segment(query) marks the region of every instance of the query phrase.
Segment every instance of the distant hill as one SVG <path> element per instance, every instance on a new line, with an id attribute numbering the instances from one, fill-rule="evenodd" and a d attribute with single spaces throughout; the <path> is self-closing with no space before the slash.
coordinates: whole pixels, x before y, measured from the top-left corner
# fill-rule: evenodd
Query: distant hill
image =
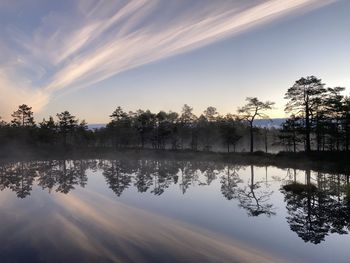
<path id="1" fill-rule="evenodd" d="M 267 119 L 258 119 L 254 121 L 254 126 L 261 127 L 270 127 L 279 128 L 284 123 L 286 119 L 284 118 L 277 118 L 269 120 Z"/>
<path id="2" fill-rule="evenodd" d="M 287 119 L 284 118 L 274 118 L 276 119 L 271 119 L 271 121 L 266 119 L 258 119 L 254 121 L 254 126 L 261 127 L 272 127 L 277 128 L 281 127 L 282 123 Z M 106 124 L 89 124 L 88 127 L 88 129 L 92 130 L 106 127 Z"/>
<path id="3" fill-rule="evenodd" d="M 88 129 L 92 130 L 106 127 L 106 124 L 88 124 Z"/>

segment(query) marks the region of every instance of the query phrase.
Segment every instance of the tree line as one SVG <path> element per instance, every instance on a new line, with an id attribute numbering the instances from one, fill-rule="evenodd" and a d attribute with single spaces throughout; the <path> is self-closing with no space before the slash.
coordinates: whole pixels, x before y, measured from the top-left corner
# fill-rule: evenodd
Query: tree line
<path id="1" fill-rule="evenodd" d="M 24 145 L 38 147 L 49 147 L 53 146 L 67 148 L 98 147 L 119 149 L 128 148 L 147 148 L 181 150 L 190 149 L 194 151 L 208 151 L 220 149 L 224 149 L 229 152 L 236 151 L 238 145 L 242 148 L 247 140 L 247 135 L 249 130 L 260 139 L 265 130 L 253 126 L 252 120 L 255 116 L 249 117 L 250 105 L 255 103 L 261 108 L 260 101 L 256 98 L 248 98 L 249 103 L 241 109 L 242 120 L 236 115 L 228 114 L 224 116 L 220 115 L 214 107 L 209 107 L 198 117 L 193 112 L 193 108 L 185 104 L 182 109 L 181 113 L 161 111 L 157 113 L 141 110 L 134 112 L 126 112 L 119 106 L 110 116 L 110 122 L 104 127 L 90 130 L 85 120 L 81 121 L 67 111 L 57 114 L 55 118 L 51 116 L 38 123 L 34 122 L 32 108 L 27 105 L 20 105 L 12 115 L 12 119 L 9 123 L 1 122 L 0 127 L 0 142 L 2 146 Z M 263 116 L 259 109 L 257 116 Z"/>
<path id="2" fill-rule="evenodd" d="M 56 118 L 51 116 L 38 123 L 34 122 L 32 108 L 24 104 L 19 106 L 17 110 L 13 112 L 11 122 L 0 121 L 0 145 L 5 146 L 22 145 L 40 147 L 53 146 L 66 148 L 97 147 L 113 148 L 117 149 L 126 148 L 147 148 L 180 150 L 189 149 L 195 151 L 215 151 L 224 149 L 228 152 L 261 150 L 268 152 L 271 147 L 281 150 L 290 151 L 349 151 L 350 139 L 350 98 L 342 94 L 346 88 L 340 87 L 326 88 L 322 81 L 314 76 L 298 79 L 287 91 L 284 98 L 288 100 L 284 111 L 290 115 L 280 128 L 257 127 L 255 123 L 256 119 L 270 119 L 266 112 L 274 108 L 274 102 L 268 101 L 262 101 L 255 97 L 248 97 L 244 106 L 238 108 L 235 114 L 220 115 L 215 107 L 209 107 L 200 115 L 196 116 L 192 107 L 186 104 L 182 108 L 181 113 L 160 111 L 156 114 L 148 110 L 140 110 L 127 112 L 118 106 L 111 114 L 109 123 L 104 127 L 91 130 L 85 121 L 80 121 L 68 111 L 56 114 Z"/>

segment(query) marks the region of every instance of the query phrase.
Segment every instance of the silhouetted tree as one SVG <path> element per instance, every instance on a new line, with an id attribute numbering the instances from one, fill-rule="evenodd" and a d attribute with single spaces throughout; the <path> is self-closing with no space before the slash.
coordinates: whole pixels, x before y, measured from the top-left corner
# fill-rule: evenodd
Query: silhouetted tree
<path id="1" fill-rule="evenodd" d="M 113 143 L 116 149 L 117 148 L 130 144 L 130 140 L 132 136 L 132 130 L 131 132 L 132 123 L 131 119 L 126 112 L 123 111 L 121 107 L 117 107 L 117 109 L 110 115 L 111 121 L 107 126 L 107 128 L 111 130 L 113 141 Z"/>
<path id="2" fill-rule="evenodd" d="M 344 141 L 346 151 L 349 151 L 350 147 L 350 97 L 346 97 L 343 99 L 343 103 L 342 120 L 342 125 L 344 130 L 345 138 L 345 143 Z"/>
<path id="3" fill-rule="evenodd" d="M 36 136 L 35 129 L 36 128 L 33 116 L 32 108 L 24 104 L 19 106 L 17 110 L 11 115 L 13 118 L 11 121 L 12 127 L 8 129 L 8 138 L 19 144 L 19 146 L 30 145 L 34 144 L 36 140 Z"/>
<path id="4" fill-rule="evenodd" d="M 39 132 L 39 140 L 41 143 L 48 144 L 54 144 L 55 141 L 57 136 L 57 126 L 52 116 L 51 115 L 47 121 L 44 118 L 43 120 L 39 125 L 40 128 L 38 134 Z"/>
<path id="5" fill-rule="evenodd" d="M 223 140 L 223 142 L 226 146 L 227 150 L 227 152 L 230 152 L 230 147 L 232 144 L 233 148 L 234 153 L 236 150 L 236 145 L 241 138 L 243 137 L 242 135 L 242 131 L 239 131 L 238 125 L 238 121 L 236 121 L 235 117 L 229 114 L 225 117 L 220 119 L 219 121 L 219 125 L 221 136 Z"/>
<path id="6" fill-rule="evenodd" d="M 340 93 L 346 89 L 342 87 L 336 87 L 334 88 L 327 88 L 327 94 L 323 96 L 322 100 L 323 109 L 321 113 L 324 120 L 323 123 L 321 132 L 316 128 L 317 146 L 317 150 L 320 150 L 321 139 L 319 134 L 321 133 L 323 136 L 327 131 L 329 135 L 329 147 L 331 150 L 336 149 L 338 152 L 340 149 L 340 144 L 343 137 L 342 125 L 343 121 L 344 113 L 343 115 L 344 110 L 344 106 L 343 101 L 344 97 Z"/>
<path id="7" fill-rule="evenodd" d="M 32 108 L 26 105 L 27 104 L 23 104 L 18 107 L 18 109 L 11 115 L 13 118 L 13 120 L 11 122 L 13 126 L 18 127 L 31 127 L 35 126 L 35 124 L 33 116 Z"/>
<path id="8" fill-rule="evenodd" d="M 81 147 L 88 146 L 89 146 L 90 142 L 94 139 L 94 133 L 90 130 L 88 129 L 88 125 L 85 120 L 83 120 L 76 126 L 74 134 L 75 144 L 76 145 L 80 145 Z"/>
<path id="9" fill-rule="evenodd" d="M 197 150 L 198 148 L 198 134 L 196 121 L 197 119 L 196 115 L 193 112 L 193 108 L 185 104 L 182 109 L 181 114 L 179 118 L 179 129 L 181 150 L 182 149 L 184 148 L 184 142 L 189 136 L 191 141 L 190 145 L 193 150 Z"/>
<path id="10" fill-rule="evenodd" d="M 67 146 L 67 142 L 68 136 L 72 134 L 75 130 L 77 126 L 78 122 L 78 121 L 75 116 L 71 115 L 68 111 L 65 111 L 57 115 L 58 119 L 58 129 L 59 133 L 63 138 L 63 143 L 65 147 Z"/>
<path id="11" fill-rule="evenodd" d="M 300 137 L 300 132 L 302 128 L 302 125 L 299 118 L 292 115 L 290 118 L 285 121 L 282 125 L 282 129 L 280 129 L 279 139 L 281 144 L 286 146 L 288 151 L 292 148 L 294 153 L 297 151 L 297 147 L 299 143 L 301 143 L 302 139 Z"/>
<path id="12" fill-rule="evenodd" d="M 309 76 L 311 77 L 302 78 L 296 81 L 294 85 L 289 89 L 285 95 L 285 99 L 288 99 L 289 101 L 286 106 L 285 111 L 288 113 L 292 113 L 296 116 L 302 118 L 304 121 L 305 145 L 305 151 L 310 153 L 311 149 L 311 143 L 312 121 L 312 117 L 316 115 L 318 109 L 319 103 L 322 97 L 326 92 L 326 90 L 322 81 L 314 76 Z"/>
<path id="13" fill-rule="evenodd" d="M 215 122 L 218 117 L 219 114 L 218 113 L 216 108 L 211 106 L 210 106 L 204 111 L 204 115 L 207 121 L 210 122 Z"/>
<path id="14" fill-rule="evenodd" d="M 136 122 L 135 126 L 140 139 L 141 144 L 141 148 L 144 148 L 153 133 L 154 128 L 156 124 L 155 115 L 148 110 L 146 111 L 139 110 L 137 113 Z"/>
<path id="15" fill-rule="evenodd" d="M 268 115 L 267 115 L 263 113 L 264 111 L 272 109 L 272 106 L 276 103 L 268 101 L 264 102 L 260 101 L 258 98 L 254 97 L 248 97 L 246 98 L 247 104 L 240 108 L 238 110 L 239 117 L 243 120 L 247 121 L 249 125 L 250 131 L 250 152 L 254 152 L 254 130 L 253 132 L 254 125 L 254 121 L 257 117 L 264 118 L 269 118 Z"/>

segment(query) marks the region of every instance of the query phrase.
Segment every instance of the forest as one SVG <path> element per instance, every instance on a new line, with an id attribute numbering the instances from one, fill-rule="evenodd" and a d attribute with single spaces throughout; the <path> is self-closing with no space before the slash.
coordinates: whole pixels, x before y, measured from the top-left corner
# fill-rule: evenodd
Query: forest
<path id="1" fill-rule="evenodd" d="M 258 119 L 269 119 L 267 112 L 275 107 L 273 101 L 262 101 L 255 97 L 246 97 L 246 103 L 231 114 L 220 115 L 215 107 L 208 107 L 200 116 L 196 116 L 192 107 L 186 104 L 182 108 L 181 113 L 160 111 L 156 114 L 148 110 L 141 110 L 126 112 L 119 106 L 111 113 L 109 122 L 104 128 L 90 129 L 84 120 L 80 120 L 68 111 L 64 111 L 39 122 L 34 121 L 32 108 L 25 104 L 21 105 L 13 113 L 11 122 L 0 121 L 0 144 L 2 149 L 21 148 L 60 148 L 64 149 L 91 148 L 98 147 L 112 149 L 138 148 L 179 150 L 233 152 L 252 152 L 256 151 L 273 152 L 283 151 L 290 152 L 307 152 L 316 151 L 320 152 L 349 151 L 350 139 L 350 97 L 345 95 L 345 87 L 326 87 L 322 80 L 314 76 L 299 78 L 285 93 L 286 104 L 285 111 L 289 116 L 280 127 L 258 127 L 253 123 Z"/>

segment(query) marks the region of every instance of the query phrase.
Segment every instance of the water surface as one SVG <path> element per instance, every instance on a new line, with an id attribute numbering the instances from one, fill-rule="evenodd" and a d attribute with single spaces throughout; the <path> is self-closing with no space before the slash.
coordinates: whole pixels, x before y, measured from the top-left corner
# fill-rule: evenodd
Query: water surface
<path id="1" fill-rule="evenodd" d="M 7 262 L 295 262 L 349 262 L 350 193 L 349 176 L 338 174 L 327 174 L 308 170 L 280 169 L 273 167 L 242 166 L 229 164 L 199 161 L 151 160 L 126 159 L 122 160 L 66 160 L 2 162 L 0 168 L 0 262 Z"/>

